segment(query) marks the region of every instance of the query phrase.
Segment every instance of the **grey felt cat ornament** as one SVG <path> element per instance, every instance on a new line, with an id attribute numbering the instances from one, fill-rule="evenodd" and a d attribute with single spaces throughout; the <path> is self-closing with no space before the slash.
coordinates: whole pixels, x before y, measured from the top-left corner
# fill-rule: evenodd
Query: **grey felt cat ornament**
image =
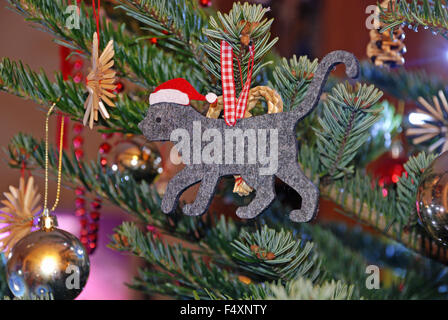
<path id="1" fill-rule="evenodd" d="M 341 63 L 345 64 L 347 75 L 351 78 L 357 78 L 359 71 L 359 63 L 353 54 L 343 51 L 334 51 L 325 56 L 319 64 L 302 103 L 291 111 L 257 116 L 249 118 L 239 119 L 234 126 L 228 126 L 223 119 L 211 119 L 202 115 L 189 105 L 189 99 L 215 101 L 217 96 L 209 93 L 205 97 L 194 91 L 184 79 L 174 79 L 158 87 L 150 97 L 150 106 L 144 119 L 138 126 L 149 141 L 170 141 L 177 142 L 176 147 L 186 167 L 169 181 L 162 202 L 161 208 L 167 215 L 176 209 L 180 195 L 189 187 L 200 182 L 199 190 L 193 203 L 184 205 L 183 211 L 186 215 L 197 216 L 206 212 L 211 202 L 220 178 L 225 176 L 240 175 L 256 192 L 252 201 L 246 206 L 238 208 L 236 212 L 238 217 L 246 219 L 254 218 L 270 206 L 276 196 L 274 186 L 275 177 L 277 177 L 296 191 L 302 198 L 301 208 L 290 212 L 289 218 L 296 222 L 308 222 L 315 217 L 318 207 L 319 190 L 304 174 L 298 162 L 298 148 L 295 130 L 297 123 L 309 114 L 318 104 L 322 90 L 329 74 L 335 66 Z"/>

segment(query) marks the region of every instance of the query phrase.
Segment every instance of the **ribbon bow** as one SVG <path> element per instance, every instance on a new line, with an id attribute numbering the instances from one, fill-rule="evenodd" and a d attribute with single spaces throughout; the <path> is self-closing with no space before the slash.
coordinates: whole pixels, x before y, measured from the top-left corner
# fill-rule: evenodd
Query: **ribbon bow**
<path id="1" fill-rule="evenodd" d="M 221 43 L 221 70 L 223 94 L 224 114 L 224 118 L 227 125 L 234 126 L 237 119 L 243 118 L 246 110 L 253 68 L 254 60 L 254 48 L 252 44 L 249 47 L 250 58 L 248 64 L 248 72 L 246 81 L 238 98 L 236 101 L 233 67 L 233 49 L 224 39 Z M 241 75 L 241 69 L 239 64 L 240 73 Z"/>

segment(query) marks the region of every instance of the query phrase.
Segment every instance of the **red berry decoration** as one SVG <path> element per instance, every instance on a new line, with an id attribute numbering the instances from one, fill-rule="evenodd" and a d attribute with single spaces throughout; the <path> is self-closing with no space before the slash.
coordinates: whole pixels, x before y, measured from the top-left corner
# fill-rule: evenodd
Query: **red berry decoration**
<path id="1" fill-rule="evenodd" d="M 102 135 L 101 135 L 103 140 L 106 140 L 112 138 L 114 135 L 114 133 L 102 133 Z"/>
<path id="2" fill-rule="evenodd" d="M 103 157 L 100 158 L 100 163 L 102 167 L 105 167 L 107 164 L 107 159 Z"/>
<path id="3" fill-rule="evenodd" d="M 82 198 L 76 198 L 75 203 L 75 205 L 77 209 L 82 208 L 84 207 L 85 203 L 84 199 Z"/>
<path id="4" fill-rule="evenodd" d="M 78 149 L 82 147 L 84 140 L 82 137 L 82 136 L 79 135 L 77 136 L 73 139 L 73 145 L 75 149 Z"/>
<path id="5" fill-rule="evenodd" d="M 75 153 L 76 158 L 78 161 L 82 159 L 84 155 L 84 151 L 81 149 L 77 149 L 76 148 Z"/>
<path id="6" fill-rule="evenodd" d="M 77 135 L 81 134 L 83 130 L 84 126 L 81 124 L 77 124 L 79 123 L 75 124 L 74 124 L 73 128 L 73 132 Z"/>
<path id="7" fill-rule="evenodd" d="M 95 210 L 101 209 L 101 200 L 97 198 L 94 200 L 96 201 L 92 201 L 91 204 L 92 209 Z"/>
<path id="8" fill-rule="evenodd" d="M 116 85 L 115 90 L 114 88 L 113 93 L 118 94 L 122 92 L 123 92 L 124 88 L 124 86 L 122 82 L 117 82 Z"/>
<path id="9" fill-rule="evenodd" d="M 199 0 L 199 4 L 203 7 L 210 7 L 212 3 L 212 1 L 210 0 Z"/>
<path id="10" fill-rule="evenodd" d="M 100 217 L 101 199 L 96 198 L 95 200 L 90 203 L 93 211 L 88 214 L 88 210 L 86 208 L 85 189 L 82 187 L 77 187 L 75 190 L 76 197 L 75 202 L 76 209 L 74 214 L 79 217 L 81 229 L 80 234 L 80 241 L 86 248 L 88 253 L 92 254 L 95 250 L 97 246 L 98 232 L 98 222 Z M 81 135 L 83 131 L 83 127 L 80 123 L 73 126 L 73 131 L 75 135 L 73 139 L 73 145 L 75 149 L 75 156 L 79 161 L 84 155 L 83 146 L 85 141 Z M 99 153 L 106 154 L 110 151 L 111 147 L 106 141 L 100 146 Z M 103 139 L 111 138 L 113 134 L 103 134 Z M 107 162 L 103 162 L 104 157 L 102 159 L 101 164 L 104 166 Z"/>
<path id="11" fill-rule="evenodd" d="M 86 227 L 88 223 L 88 219 L 86 217 L 82 217 L 80 220 L 80 224 L 82 228 L 85 228 Z"/>
<path id="12" fill-rule="evenodd" d="M 78 208 L 77 210 L 76 208 L 75 215 L 78 216 L 83 216 L 87 213 L 86 212 L 85 208 Z"/>
<path id="13" fill-rule="evenodd" d="M 109 143 L 105 142 L 101 144 L 99 148 L 99 152 L 102 154 L 107 154 L 109 153 L 111 149 L 111 145 Z"/>
<path id="14" fill-rule="evenodd" d="M 154 37 L 150 39 L 150 42 L 155 45 L 156 45 L 158 40 L 156 40 L 158 39 Z"/>
<path id="15" fill-rule="evenodd" d="M 100 212 L 98 211 L 94 211 L 90 212 L 90 218 L 94 221 L 98 221 L 100 217 Z"/>
<path id="16" fill-rule="evenodd" d="M 73 81 L 76 83 L 80 83 L 82 81 L 83 77 L 81 73 L 76 74 L 73 78 Z"/>
<path id="17" fill-rule="evenodd" d="M 78 196 L 80 196 L 84 195 L 84 189 L 80 187 L 77 187 L 75 190 L 75 194 Z"/>
<path id="18" fill-rule="evenodd" d="M 88 229 L 89 227 L 89 231 L 93 232 L 98 230 L 98 224 L 94 222 L 92 222 L 91 224 L 90 222 Z"/>
<path id="19" fill-rule="evenodd" d="M 83 65 L 83 60 L 77 60 L 74 64 L 74 66 L 73 64 L 74 69 L 78 71 L 82 69 Z"/>
<path id="20" fill-rule="evenodd" d="M 85 246 L 87 246 L 88 242 L 88 240 L 87 236 L 81 236 L 80 239 L 81 243 Z"/>

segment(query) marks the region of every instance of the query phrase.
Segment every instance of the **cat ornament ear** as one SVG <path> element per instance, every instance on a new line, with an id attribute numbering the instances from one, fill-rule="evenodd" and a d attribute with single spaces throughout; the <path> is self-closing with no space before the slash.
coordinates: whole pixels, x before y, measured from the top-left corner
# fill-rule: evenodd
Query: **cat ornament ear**
<path id="1" fill-rule="evenodd" d="M 152 105 L 163 102 L 168 103 L 174 103 L 182 105 L 190 105 L 190 100 L 206 101 L 211 104 L 217 101 L 217 95 L 213 93 L 209 93 L 205 96 L 204 96 L 197 92 L 195 88 L 186 80 L 182 78 L 177 78 L 168 81 L 158 86 L 152 94 L 150 95 L 149 100 L 150 105 Z"/>

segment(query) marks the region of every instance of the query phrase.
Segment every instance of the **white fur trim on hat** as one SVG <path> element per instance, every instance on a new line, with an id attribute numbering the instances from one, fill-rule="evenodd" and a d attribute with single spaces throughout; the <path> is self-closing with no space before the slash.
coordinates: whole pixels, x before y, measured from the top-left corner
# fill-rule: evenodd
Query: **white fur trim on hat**
<path id="1" fill-rule="evenodd" d="M 205 98 L 206 98 L 207 102 L 212 103 L 214 103 L 217 99 L 217 95 L 213 93 L 208 93 Z"/>
<path id="2" fill-rule="evenodd" d="M 149 101 L 150 105 L 151 105 L 163 102 L 180 104 L 183 105 L 189 105 L 190 101 L 188 95 L 184 93 L 181 91 L 173 89 L 162 89 L 158 91 L 151 94 L 150 93 Z"/>

